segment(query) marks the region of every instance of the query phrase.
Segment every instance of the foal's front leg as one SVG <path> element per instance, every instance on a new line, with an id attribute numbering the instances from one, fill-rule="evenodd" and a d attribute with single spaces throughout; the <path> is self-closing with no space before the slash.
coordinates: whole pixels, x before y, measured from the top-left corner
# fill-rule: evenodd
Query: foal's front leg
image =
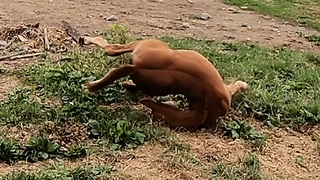
<path id="1" fill-rule="evenodd" d="M 225 85 L 226 88 L 230 91 L 230 95 L 232 96 L 241 91 L 243 91 L 247 89 L 248 88 L 248 84 L 245 82 L 241 81 L 237 81 L 228 85 Z"/>
<path id="2" fill-rule="evenodd" d="M 124 77 L 131 74 L 134 70 L 135 66 L 133 65 L 124 65 L 117 68 L 113 68 L 102 78 L 98 80 L 90 82 L 87 83 L 87 89 L 91 92 L 93 92 L 97 91 L 110 84 L 116 80 L 122 77 Z"/>

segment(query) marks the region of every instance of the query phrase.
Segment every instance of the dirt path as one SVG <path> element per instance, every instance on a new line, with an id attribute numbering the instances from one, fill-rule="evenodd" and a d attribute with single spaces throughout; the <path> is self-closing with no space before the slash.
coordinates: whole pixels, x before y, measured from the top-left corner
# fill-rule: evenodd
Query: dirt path
<path id="1" fill-rule="evenodd" d="M 84 33 L 97 34 L 96 32 L 106 30 L 111 22 L 104 19 L 111 15 L 115 15 L 119 18 L 118 22 L 125 24 L 136 34 L 149 36 L 168 34 L 179 36 L 205 37 L 222 40 L 230 40 L 240 42 L 244 41 L 257 42 L 263 45 L 274 46 L 284 46 L 320 52 L 320 48 L 313 46 L 297 33 L 308 34 L 314 34 L 318 32 L 301 27 L 293 26 L 288 23 L 277 21 L 269 17 L 252 12 L 229 6 L 224 4 L 218 0 L 193 0 L 191 4 L 189 0 L 94 0 L 90 1 L 82 0 L 77 1 L 55 0 L 47 0 L 43 1 L 37 0 L 13 0 L 9 2 L 3 1 L 0 2 L 0 7 L 7 7 L 0 9 L 0 26 L 9 26 L 14 24 L 39 22 L 46 25 L 60 25 L 61 20 L 67 20 Z M 202 13 L 207 13 L 212 17 L 207 20 L 201 20 L 194 17 Z M 191 27 L 184 28 L 182 23 L 187 23 Z"/>

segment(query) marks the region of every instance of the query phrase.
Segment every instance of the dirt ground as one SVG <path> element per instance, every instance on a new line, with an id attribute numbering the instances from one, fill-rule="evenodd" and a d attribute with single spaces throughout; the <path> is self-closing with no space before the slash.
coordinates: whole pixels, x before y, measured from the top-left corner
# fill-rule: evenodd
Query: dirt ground
<path id="1" fill-rule="evenodd" d="M 218 0 L 193 0 L 191 1 L 185 0 L 93 0 L 89 1 L 83 0 L 74 1 L 58 0 L 11 0 L 9 4 L 8 1 L 0 1 L 0 7 L 6 7 L 0 9 L 0 26 L 11 26 L 12 24 L 29 23 L 34 23 L 38 22 L 42 24 L 53 26 L 61 25 L 62 20 L 68 21 L 83 33 L 88 33 L 94 36 L 98 32 L 107 29 L 109 25 L 113 21 L 106 21 L 105 18 L 114 15 L 118 17 L 118 22 L 125 24 L 130 28 L 133 33 L 139 36 L 151 36 L 169 34 L 176 36 L 182 36 L 205 37 L 213 39 L 225 40 L 259 42 L 259 44 L 273 46 L 284 46 L 320 52 L 320 48 L 314 46 L 303 38 L 299 36 L 300 33 L 308 35 L 317 33 L 316 31 L 293 25 L 287 22 L 276 20 L 272 18 L 252 12 L 243 10 L 239 8 L 226 5 Z M 193 17 L 200 15 L 202 13 L 207 13 L 212 17 L 207 20 L 201 20 Z M 188 23 L 190 27 L 184 28 L 183 23 Z"/>
<path id="2" fill-rule="evenodd" d="M 112 21 L 105 21 L 106 17 L 113 15 L 119 17 L 117 22 L 127 25 L 135 36 L 155 36 L 167 34 L 177 36 L 188 36 L 240 42 L 255 42 L 267 46 L 284 46 L 319 53 L 320 47 L 314 46 L 298 34 L 320 34 L 313 30 L 298 26 L 262 15 L 224 4 L 218 0 L 125 0 L 93 0 L 89 1 L 83 0 L 47 0 L 43 1 L 37 0 L 14 0 L 6 1 L 2 0 L 0 4 L 0 28 L 13 26 L 23 23 L 39 23 L 49 26 L 60 26 L 62 20 L 66 20 L 83 33 L 95 35 L 108 28 Z M 282 130 L 267 130 L 256 124 L 257 128 L 270 134 L 265 150 L 258 155 L 261 162 L 263 171 L 269 175 L 281 179 L 320 179 L 320 159 L 316 147 L 316 139 L 320 138 L 319 127 L 315 128 L 304 134 L 286 132 Z M 183 133 L 178 135 L 181 142 L 189 144 L 192 152 L 202 161 L 212 156 L 228 164 L 235 161 L 251 150 L 246 148 L 243 141 L 229 141 L 209 133 L 200 132 L 193 134 L 187 134 Z M 181 175 L 163 168 L 160 162 L 161 147 L 157 145 L 143 145 L 133 152 L 137 158 L 131 159 L 124 159 L 118 166 L 122 173 L 131 175 L 133 177 L 140 175 L 148 179 L 197 179 L 197 174 L 185 172 Z M 0 100 L 6 92 L 19 83 L 14 77 L 1 77 L 0 82 Z M 6 172 L 15 168 L 38 169 L 39 164 L 24 164 L 11 167 L 0 163 L 0 172 Z M 211 17 L 207 20 L 194 18 L 202 13 L 208 13 Z M 1 66 L 5 64 L 7 69 L 20 65 L 13 62 L 2 62 Z M 305 167 L 300 166 L 294 161 L 298 156 L 305 160 Z M 8 81 L 12 82 L 6 85 Z"/>

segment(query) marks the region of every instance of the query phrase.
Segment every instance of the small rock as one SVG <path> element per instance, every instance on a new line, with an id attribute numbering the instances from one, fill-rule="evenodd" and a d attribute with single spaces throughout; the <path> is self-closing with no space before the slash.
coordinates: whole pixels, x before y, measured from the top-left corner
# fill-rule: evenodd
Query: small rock
<path id="1" fill-rule="evenodd" d="M 248 8 L 247 6 L 241 6 L 240 9 L 245 10 L 249 9 Z"/>
<path id="2" fill-rule="evenodd" d="M 118 17 L 114 15 L 112 15 L 106 18 L 105 19 L 105 20 L 110 21 L 117 21 L 118 19 Z"/>
<path id="3" fill-rule="evenodd" d="M 53 0 L 49 0 L 49 3 L 53 3 Z"/>
<path id="4" fill-rule="evenodd" d="M 246 38 L 246 41 L 251 42 L 251 39 L 250 38 Z"/>
<path id="5" fill-rule="evenodd" d="M 190 28 L 190 24 L 188 23 L 183 23 L 182 26 L 184 28 Z"/>
<path id="6" fill-rule="evenodd" d="M 292 143 L 287 146 L 290 148 L 294 148 L 294 144 Z"/>
<path id="7" fill-rule="evenodd" d="M 228 39 L 235 39 L 235 37 L 234 36 L 225 34 L 224 37 L 226 37 Z"/>
<path id="8" fill-rule="evenodd" d="M 266 16 L 262 15 L 264 16 L 261 16 L 263 19 L 270 20 L 273 18 Z"/>
<path id="9" fill-rule="evenodd" d="M 193 4 L 193 1 L 192 0 L 188 0 L 189 3 Z"/>
<path id="10" fill-rule="evenodd" d="M 281 133 L 275 133 L 274 136 L 278 138 L 281 138 Z"/>
<path id="11" fill-rule="evenodd" d="M 20 51 L 28 51 L 28 47 L 24 46 L 20 46 L 18 47 Z"/>
<path id="12" fill-rule="evenodd" d="M 239 27 L 247 27 L 247 29 L 251 30 L 252 28 L 253 27 L 246 25 L 248 24 L 243 24 Z"/>
<path id="13" fill-rule="evenodd" d="M 0 46 L 7 46 L 9 44 L 5 41 L 0 41 Z"/>
<path id="14" fill-rule="evenodd" d="M 232 8 L 228 8 L 228 12 L 229 11 L 235 14 L 239 14 L 240 12 Z"/>
<path id="15" fill-rule="evenodd" d="M 207 13 L 201 13 L 200 18 L 200 19 L 205 20 L 207 20 L 212 17 Z"/>

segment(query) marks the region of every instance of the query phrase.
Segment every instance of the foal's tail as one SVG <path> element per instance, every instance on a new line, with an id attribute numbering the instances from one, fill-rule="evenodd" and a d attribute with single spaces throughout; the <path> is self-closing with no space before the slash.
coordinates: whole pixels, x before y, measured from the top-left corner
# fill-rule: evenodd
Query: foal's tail
<path id="1" fill-rule="evenodd" d="M 140 44 L 140 41 L 133 41 L 127 44 L 109 44 L 106 40 L 101 37 L 94 37 L 84 36 L 83 39 L 84 43 L 91 43 L 96 45 L 99 46 L 104 49 L 107 55 L 112 56 L 118 56 L 125 53 L 132 52 L 133 52 L 136 47 Z"/>

